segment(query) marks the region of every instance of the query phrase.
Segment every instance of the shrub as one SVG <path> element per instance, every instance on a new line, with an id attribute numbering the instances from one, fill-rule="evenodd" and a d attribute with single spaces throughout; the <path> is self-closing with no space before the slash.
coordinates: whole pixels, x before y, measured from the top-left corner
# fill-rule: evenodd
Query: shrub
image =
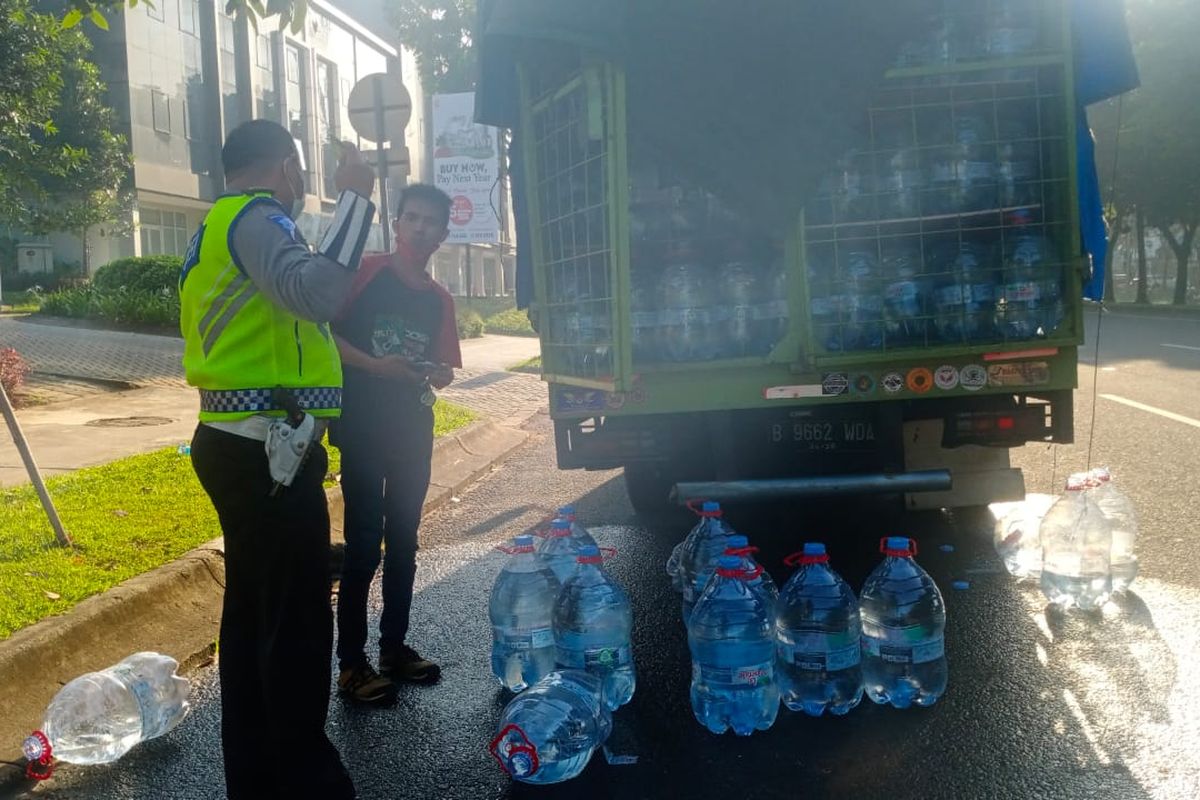
<path id="1" fill-rule="evenodd" d="M 97 270 L 92 283 L 99 289 L 107 291 L 115 291 L 123 288 L 131 292 L 159 293 L 165 290 L 177 293 L 179 277 L 183 262 L 181 257 L 171 255 L 157 255 L 144 257 L 119 259 L 108 263 Z"/>
<path id="2" fill-rule="evenodd" d="M 61 290 L 45 296 L 42 302 L 41 312 L 50 315 L 74 318 L 104 320 L 122 326 L 146 326 L 158 328 L 178 326 L 179 321 L 180 303 L 177 292 L 166 288 L 156 291 L 132 290 L 126 289 L 106 290 L 92 285 Z"/>
<path id="3" fill-rule="evenodd" d="M 456 319 L 459 338 L 462 339 L 477 338 L 482 336 L 484 331 L 484 322 L 481 316 L 473 310 L 460 310 L 456 312 Z"/>
<path id="4" fill-rule="evenodd" d="M 6 394 L 11 395 L 22 386 L 29 370 L 25 361 L 15 349 L 10 348 L 0 348 L 0 384 Z"/>
<path id="5" fill-rule="evenodd" d="M 533 336 L 537 335 L 530 324 L 529 319 L 525 311 L 512 308 L 496 314 L 486 319 L 484 324 L 487 332 L 493 334 L 520 336 Z"/>

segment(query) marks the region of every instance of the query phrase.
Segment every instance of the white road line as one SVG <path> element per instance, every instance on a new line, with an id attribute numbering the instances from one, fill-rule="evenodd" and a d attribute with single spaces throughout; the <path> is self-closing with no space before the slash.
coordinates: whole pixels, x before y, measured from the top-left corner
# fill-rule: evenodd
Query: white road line
<path id="1" fill-rule="evenodd" d="M 1192 351 L 1200 352 L 1200 347 L 1167 343 L 1161 343 L 1160 346 L 1170 348 Z"/>
<path id="2" fill-rule="evenodd" d="M 1198 428 L 1200 428 L 1200 420 L 1195 419 L 1164 410 L 1119 396 L 1110 394 L 1100 394 L 1102 398 L 1137 409 L 1151 413 L 1178 422 Z"/>

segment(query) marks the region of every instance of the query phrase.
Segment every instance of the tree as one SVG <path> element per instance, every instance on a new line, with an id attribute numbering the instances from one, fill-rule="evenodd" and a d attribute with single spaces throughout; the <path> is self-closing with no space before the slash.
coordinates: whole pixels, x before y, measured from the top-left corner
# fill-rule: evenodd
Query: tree
<path id="1" fill-rule="evenodd" d="M 1192 0 L 1130 0 L 1129 21 L 1143 85 L 1125 98 L 1118 156 L 1121 164 L 1115 190 L 1118 205 L 1135 205 L 1137 226 L 1157 228 L 1175 256 L 1177 267 L 1173 302 L 1182 305 L 1188 298 L 1190 257 L 1200 229 L 1200 139 L 1194 135 L 1200 127 L 1200 86 L 1194 78 L 1200 71 L 1200 52 L 1193 43 L 1200 32 L 1200 4 Z M 1115 126 L 1106 138 L 1105 146 L 1112 147 L 1115 142 Z M 1139 274 L 1139 303 L 1144 296 L 1145 279 Z"/>
<path id="2" fill-rule="evenodd" d="M 78 233 L 83 240 L 85 269 L 87 265 L 87 230 L 94 225 L 118 219 L 127 201 L 120 189 L 131 167 L 125 138 L 115 133 L 115 114 L 104 102 L 105 88 L 96 66 L 88 60 L 91 45 L 80 31 L 64 29 L 54 16 L 32 13 L 25 0 L 0 0 L 11 12 L 7 17 L 23 30 L 25 44 L 36 49 L 37 61 L 44 70 L 40 81 L 24 85 L 16 102 L 36 100 L 36 116 L 25 118 L 23 127 L 6 132 L 9 147 L 0 147 L 0 217 L 11 226 L 35 233 L 68 230 Z"/>
<path id="3" fill-rule="evenodd" d="M 398 31 L 400 38 L 415 54 L 423 87 L 429 94 L 468 91 L 474 90 L 476 73 L 473 29 L 476 9 L 476 0 L 389 0 L 391 17 Z"/>

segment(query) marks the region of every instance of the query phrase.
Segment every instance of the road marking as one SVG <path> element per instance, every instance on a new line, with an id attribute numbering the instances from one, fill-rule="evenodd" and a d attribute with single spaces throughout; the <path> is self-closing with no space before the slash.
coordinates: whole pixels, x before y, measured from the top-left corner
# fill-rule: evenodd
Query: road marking
<path id="1" fill-rule="evenodd" d="M 1200 420 L 1198 420 L 1164 410 L 1119 396 L 1110 394 L 1100 394 L 1102 398 L 1137 409 L 1152 413 L 1168 419 L 1198 428 L 1200 428 Z"/>
<path id="2" fill-rule="evenodd" d="M 1192 351 L 1200 352 L 1200 347 L 1176 344 L 1167 343 L 1163 343 L 1159 346 L 1170 348 Z"/>

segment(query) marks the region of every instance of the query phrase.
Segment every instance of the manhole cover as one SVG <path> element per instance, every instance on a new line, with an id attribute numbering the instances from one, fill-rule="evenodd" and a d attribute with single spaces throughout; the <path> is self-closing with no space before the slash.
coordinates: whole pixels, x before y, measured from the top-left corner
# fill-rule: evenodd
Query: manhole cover
<path id="1" fill-rule="evenodd" d="M 96 427 L 147 427 L 171 424 L 175 421 L 170 418 L 150 416 L 133 416 L 129 417 L 103 418 L 88 421 L 85 425 Z"/>

